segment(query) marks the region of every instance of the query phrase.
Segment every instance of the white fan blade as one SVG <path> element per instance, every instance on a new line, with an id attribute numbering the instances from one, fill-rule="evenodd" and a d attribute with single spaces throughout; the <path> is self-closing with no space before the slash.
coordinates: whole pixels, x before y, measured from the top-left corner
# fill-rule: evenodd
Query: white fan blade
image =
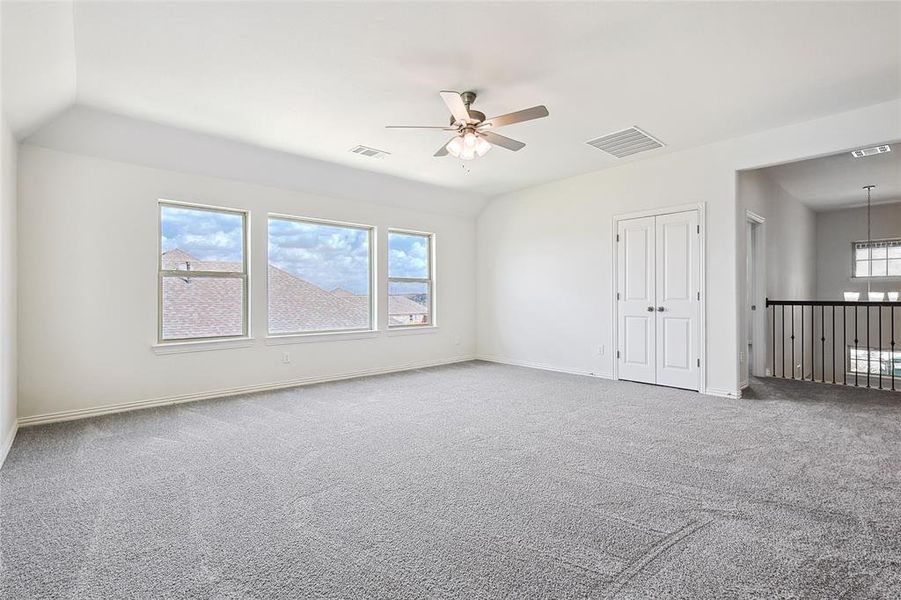
<path id="1" fill-rule="evenodd" d="M 541 105 L 534 107 L 490 118 L 479 125 L 479 127 L 490 127 L 494 129 L 504 126 L 512 124 L 540 118 L 546 117 L 550 114 L 545 106 Z"/>
<path id="2" fill-rule="evenodd" d="M 485 131 L 487 132 L 479 132 L 480 135 L 490 143 L 513 151 L 517 151 L 523 148 L 527 144 L 495 133 Z"/>
<path id="3" fill-rule="evenodd" d="M 387 129 L 417 129 L 434 130 L 455 131 L 458 129 L 453 127 L 439 126 L 386 126 Z"/>
<path id="4" fill-rule="evenodd" d="M 462 99 L 460 93 L 453 91 L 441 91 L 440 95 L 450 111 L 456 122 L 467 123 L 470 121 L 470 116 Z"/>

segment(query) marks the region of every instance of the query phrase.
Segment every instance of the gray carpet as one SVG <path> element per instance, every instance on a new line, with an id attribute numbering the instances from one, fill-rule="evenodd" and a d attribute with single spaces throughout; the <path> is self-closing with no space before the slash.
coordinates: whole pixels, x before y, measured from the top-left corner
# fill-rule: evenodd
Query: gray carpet
<path id="1" fill-rule="evenodd" d="M 0 552 L 3 598 L 845 598 L 901 598 L 901 395 L 771 380 L 755 382 L 749 399 L 728 400 L 677 390 L 474 362 L 451 366 L 136 412 L 21 430 L 0 476 Z"/>

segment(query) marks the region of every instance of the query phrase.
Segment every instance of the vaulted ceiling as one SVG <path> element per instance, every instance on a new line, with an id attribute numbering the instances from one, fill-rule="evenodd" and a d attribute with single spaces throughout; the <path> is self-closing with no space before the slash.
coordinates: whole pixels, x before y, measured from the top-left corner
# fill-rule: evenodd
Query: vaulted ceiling
<path id="1" fill-rule="evenodd" d="M 3 109 L 19 137 L 28 135 L 64 108 L 76 103 L 128 116 L 238 140 L 268 148 L 482 194 L 494 194 L 642 158 L 894 99 L 901 95 L 901 4 L 895 2 L 779 3 L 455 3 L 77 2 L 3 2 Z M 528 144 L 517 154 L 498 148 L 473 162 L 431 157 L 448 133 L 385 130 L 387 124 L 445 124 L 448 115 L 437 94 L 442 89 L 477 91 L 476 107 L 490 116 L 538 104 L 547 104 L 551 117 L 506 128 L 504 133 Z M 663 150 L 617 161 L 584 142 L 635 124 L 668 144 Z M 358 143 L 391 152 L 384 159 L 367 159 L 347 151 Z"/>

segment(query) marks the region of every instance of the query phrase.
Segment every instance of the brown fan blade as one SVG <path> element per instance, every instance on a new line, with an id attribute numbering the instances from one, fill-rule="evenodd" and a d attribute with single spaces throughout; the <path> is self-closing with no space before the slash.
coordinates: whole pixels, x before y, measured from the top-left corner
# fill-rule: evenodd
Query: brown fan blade
<path id="1" fill-rule="evenodd" d="M 541 105 L 502 115 L 488 119 L 479 125 L 479 127 L 488 127 L 497 128 L 508 125 L 530 120 L 546 117 L 550 114 L 545 106 Z"/>
<path id="2" fill-rule="evenodd" d="M 386 126 L 387 129 L 417 129 L 453 131 L 457 131 L 457 128 L 444 126 Z"/>
<path id="3" fill-rule="evenodd" d="M 440 95 L 456 122 L 468 123 L 471 118 L 459 92 L 451 91 L 441 91 Z"/>
<path id="4" fill-rule="evenodd" d="M 433 156 L 436 157 L 442 157 L 448 155 L 448 152 L 446 147 L 450 140 L 449 141 L 444 143 L 435 153 Z M 450 138 L 453 139 L 455 138 Z"/>
<path id="5" fill-rule="evenodd" d="M 479 135 L 492 144 L 514 151 L 517 151 L 523 148 L 526 144 L 516 140 L 491 132 L 479 132 Z"/>

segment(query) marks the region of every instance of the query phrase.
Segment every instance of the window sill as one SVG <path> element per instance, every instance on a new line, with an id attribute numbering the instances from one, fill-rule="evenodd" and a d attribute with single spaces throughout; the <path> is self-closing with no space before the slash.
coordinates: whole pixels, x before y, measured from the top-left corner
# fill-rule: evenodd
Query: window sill
<path id="1" fill-rule="evenodd" d="M 151 346 L 155 354 L 160 355 L 219 350 L 249 347 L 254 344 L 254 339 L 247 337 L 241 337 L 239 338 L 233 338 L 213 340 L 179 341 L 157 343 Z"/>
<path id="2" fill-rule="evenodd" d="M 272 335 L 266 337 L 264 341 L 266 345 L 277 345 L 334 341 L 344 340 L 367 339 L 378 336 L 380 332 L 376 330 L 361 330 L 363 331 L 332 332 Z"/>
<path id="3" fill-rule="evenodd" d="M 396 327 L 385 330 L 388 336 L 399 335 L 406 335 L 425 334 L 436 333 L 438 330 L 438 326 L 430 325 L 420 325 L 416 326 Z"/>

